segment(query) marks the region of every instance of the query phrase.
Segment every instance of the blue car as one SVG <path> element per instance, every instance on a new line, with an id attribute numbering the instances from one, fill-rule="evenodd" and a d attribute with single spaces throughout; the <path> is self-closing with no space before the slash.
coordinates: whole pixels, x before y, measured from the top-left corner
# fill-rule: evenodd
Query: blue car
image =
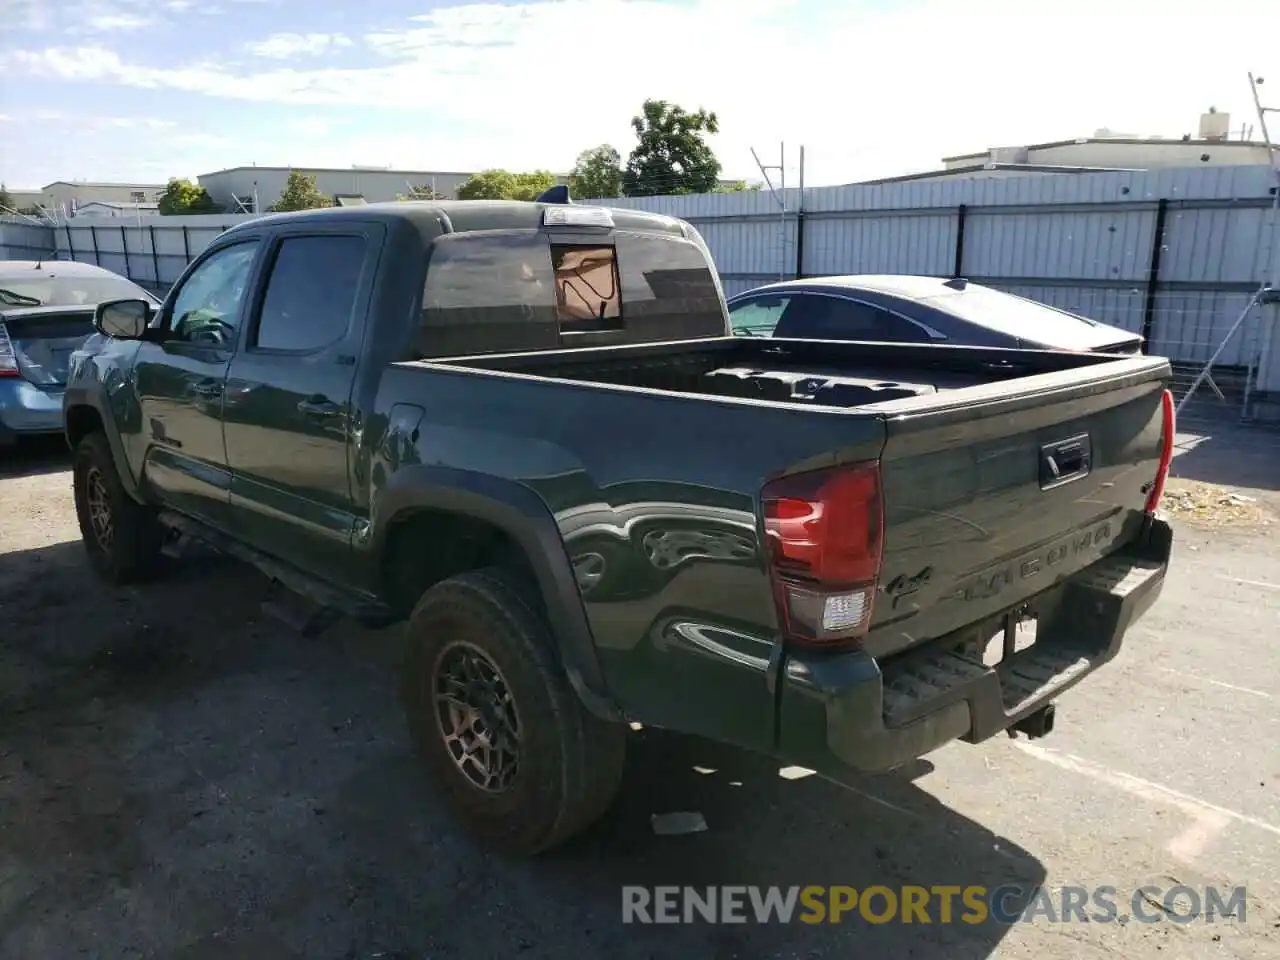
<path id="1" fill-rule="evenodd" d="M 1140 335 L 1028 299 L 965 280 L 903 275 L 851 275 L 784 281 L 749 290 L 727 300 L 730 322 L 734 335 L 800 339 L 953 344 L 971 346 L 1133 354 L 1141 352 L 1143 340 Z"/>
<path id="2" fill-rule="evenodd" d="M 63 426 L 62 399 L 70 355 L 94 333 L 93 318 L 96 305 L 104 301 L 129 298 L 144 299 L 158 307 L 159 301 L 143 288 L 114 273 L 92 265 L 68 261 L 0 261 L 0 446 L 11 444 L 23 436 L 62 432 Z"/>

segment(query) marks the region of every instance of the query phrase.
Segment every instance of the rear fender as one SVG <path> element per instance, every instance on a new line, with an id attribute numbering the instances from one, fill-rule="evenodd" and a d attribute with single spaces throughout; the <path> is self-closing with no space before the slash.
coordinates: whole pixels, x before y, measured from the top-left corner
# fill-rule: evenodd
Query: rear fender
<path id="1" fill-rule="evenodd" d="M 371 557 L 381 557 L 388 546 L 388 536 L 397 521 L 418 510 L 429 509 L 449 512 L 483 521 L 504 532 L 521 549 L 536 578 L 566 675 L 585 706 L 594 714 L 608 720 L 621 720 L 621 713 L 608 693 L 576 579 L 556 521 L 546 503 L 531 489 L 515 481 L 466 470 L 421 464 L 401 467 L 388 480 L 376 500 L 366 548 Z"/>

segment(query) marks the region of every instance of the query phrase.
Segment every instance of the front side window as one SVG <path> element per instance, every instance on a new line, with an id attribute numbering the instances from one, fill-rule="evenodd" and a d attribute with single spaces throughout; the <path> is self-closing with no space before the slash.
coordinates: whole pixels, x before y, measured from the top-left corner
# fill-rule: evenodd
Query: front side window
<path id="1" fill-rule="evenodd" d="M 344 337 L 349 327 L 365 259 L 366 239 L 358 236 L 311 236 L 286 238 L 280 243 L 268 280 L 254 344 L 260 349 L 294 351 L 315 350 L 332 344 Z"/>
<path id="2" fill-rule="evenodd" d="M 210 255 L 185 280 L 175 299 L 171 314 L 171 328 L 175 339 L 207 346 L 230 347 L 234 345 L 241 312 L 258 247 L 257 240 L 226 247 Z"/>

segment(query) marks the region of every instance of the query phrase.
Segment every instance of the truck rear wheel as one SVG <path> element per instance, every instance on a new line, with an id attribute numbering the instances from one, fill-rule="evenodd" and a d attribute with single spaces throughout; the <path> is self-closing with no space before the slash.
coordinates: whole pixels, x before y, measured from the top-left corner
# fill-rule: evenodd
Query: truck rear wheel
<path id="1" fill-rule="evenodd" d="M 120 483 L 109 444 L 103 433 L 90 433 L 81 440 L 75 451 L 73 469 L 73 489 L 78 522 L 89 559 L 96 572 L 109 583 L 121 585 L 145 579 L 155 573 L 163 542 L 162 528 L 152 510 L 134 501 Z"/>
<path id="2" fill-rule="evenodd" d="M 559 664 L 546 622 L 524 585 L 507 570 L 491 568 L 458 575 L 433 586 L 421 598 L 409 619 L 401 694 L 415 743 L 456 817 L 483 844 L 506 854 L 533 855 L 557 845 L 588 827 L 605 812 L 618 791 L 624 763 L 625 728 L 596 718 L 583 707 Z"/>

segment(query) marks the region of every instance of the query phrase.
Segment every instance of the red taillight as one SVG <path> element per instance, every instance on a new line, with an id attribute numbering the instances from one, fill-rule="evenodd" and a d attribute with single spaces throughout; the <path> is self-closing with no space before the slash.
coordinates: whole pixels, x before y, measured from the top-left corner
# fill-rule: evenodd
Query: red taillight
<path id="1" fill-rule="evenodd" d="M 1162 436 L 1158 470 L 1148 495 L 1145 510 L 1148 515 L 1154 515 L 1160 503 L 1172 461 L 1176 427 L 1175 407 L 1172 392 L 1165 390 L 1162 397 Z"/>
<path id="2" fill-rule="evenodd" d="M 770 569 L 785 637 L 801 643 L 826 645 L 851 643 L 864 635 L 870 623 L 882 556 L 884 517 L 879 463 L 871 462 L 789 476 L 769 482 L 761 493 Z"/>
<path id="3" fill-rule="evenodd" d="M 16 355 L 5 324 L 0 320 L 0 377 L 17 377 L 21 375 L 17 365 Z"/>

